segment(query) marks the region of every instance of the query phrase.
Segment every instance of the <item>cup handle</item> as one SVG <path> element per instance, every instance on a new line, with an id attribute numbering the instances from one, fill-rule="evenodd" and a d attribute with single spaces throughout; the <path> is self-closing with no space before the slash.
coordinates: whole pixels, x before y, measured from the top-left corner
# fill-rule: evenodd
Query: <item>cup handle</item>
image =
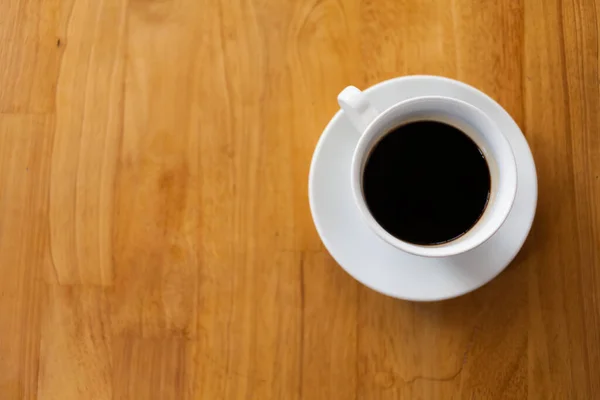
<path id="1" fill-rule="evenodd" d="M 356 129 L 362 134 L 363 134 L 368 126 L 379 114 L 379 113 L 370 103 L 362 92 L 357 88 L 353 86 L 348 86 L 340 92 L 337 98 L 339 105 Z"/>

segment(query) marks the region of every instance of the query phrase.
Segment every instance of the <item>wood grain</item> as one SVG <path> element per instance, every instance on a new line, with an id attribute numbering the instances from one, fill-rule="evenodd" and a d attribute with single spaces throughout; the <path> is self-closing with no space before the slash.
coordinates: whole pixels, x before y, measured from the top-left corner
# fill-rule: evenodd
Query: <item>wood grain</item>
<path id="1" fill-rule="evenodd" d="M 594 0 L 415 1 L 333 0 L 8 0 L 0 3 L 0 368 L 0 399 L 595 399 L 600 393 L 600 156 L 599 3 Z M 510 267 L 487 286 L 463 297 L 439 303 L 419 304 L 390 299 L 361 286 L 339 268 L 323 247 L 311 221 L 306 192 L 310 157 L 323 127 L 337 109 L 335 95 L 349 83 L 363 88 L 385 79 L 408 74 L 438 74 L 465 81 L 497 99 L 522 127 L 534 154 L 539 178 L 539 205 L 531 237 Z"/>

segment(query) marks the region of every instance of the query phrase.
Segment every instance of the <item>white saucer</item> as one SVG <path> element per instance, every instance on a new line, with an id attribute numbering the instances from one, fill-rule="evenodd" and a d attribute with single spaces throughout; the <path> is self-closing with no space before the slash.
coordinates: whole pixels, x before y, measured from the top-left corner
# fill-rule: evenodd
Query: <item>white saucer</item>
<path id="1" fill-rule="evenodd" d="M 414 97 L 435 95 L 452 97 L 471 103 L 486 113 L 500 128 L 512 146 L 515 155 L 518 173 L 518 188 L 513 208 L 500 230 L 481 246 L 461 255 L 445 258 L 427 258 L 406 253 L 384 242 L 364 222 L 353 200 L 350 183 L 350 168 L 352 155 L 359 136 L 342 111 L 338 112 L 328 124 L 319 141 L 313 156 L 309 179 L 309 198 L 312 215 L 318 232 L 325 246 L 337 262 L 355 279 L 374 290 L 393 297 L 416 301 L 435 301 L 459 296 L 479 288 L 499 274 L 514 258 L 522 246 L 531 228 L 537 203 L 537 178 L 533 158 L 525 138 L 516 123 L 501 106 L 485 94 L 466 84 L 446 78 L 430 76 L 409 76 L 382 82 L 364 91 L 376 109 L 383 110 L 400 101 Z"/>

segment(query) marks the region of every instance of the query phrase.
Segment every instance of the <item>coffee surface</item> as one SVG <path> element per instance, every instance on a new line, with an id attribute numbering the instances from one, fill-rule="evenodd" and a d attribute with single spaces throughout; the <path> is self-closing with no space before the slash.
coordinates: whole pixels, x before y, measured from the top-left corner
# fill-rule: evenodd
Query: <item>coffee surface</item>
<path id="1" fill-rule="evenodd" d="M 374 147 L 368 157 L 363 174 L 363 190 L 368 208 L 378 223 L 392 235 L 401 240 L 420 245 L 431 245 L 445 243 L 461 236 L 474 226 L 483 213 L 487 204 L 491 185 L 489 168 L 483 154 L 478 147 L 465 133 L 450 125 L 432 121 L 418 121 L 396 127 L 383 137 Z"/>

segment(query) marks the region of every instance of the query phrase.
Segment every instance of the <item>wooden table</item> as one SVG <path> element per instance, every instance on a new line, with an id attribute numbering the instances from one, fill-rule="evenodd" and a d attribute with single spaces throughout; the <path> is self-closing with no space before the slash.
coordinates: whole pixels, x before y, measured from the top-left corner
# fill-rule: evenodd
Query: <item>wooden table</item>
<path id="1" fill-rule="evenodd" d="M 0 10 L 0 399 L 525 399 L 595 399 L 600 397 L 600 185 L 599 6 L 595 0 L 426 0 L 380 1 L 372 0 L 2 0 Z M 382 80 L 408 74 L 435 74 L 460 79 L 488 93 L 509 111 L 525 133 L 537 163 L 540 199 L 534 229 L 520 254 L 507 270 L 482 289 L 457 299 L 436 303 L 412 303 L 385 297 L 358 284 L 334 262 L 321 243 L 312 223 L 307 198 L 307 178 L 312 151 L 325 124 L 338 108 L 335 94 L 348 83 L 364 88 Z"/>

